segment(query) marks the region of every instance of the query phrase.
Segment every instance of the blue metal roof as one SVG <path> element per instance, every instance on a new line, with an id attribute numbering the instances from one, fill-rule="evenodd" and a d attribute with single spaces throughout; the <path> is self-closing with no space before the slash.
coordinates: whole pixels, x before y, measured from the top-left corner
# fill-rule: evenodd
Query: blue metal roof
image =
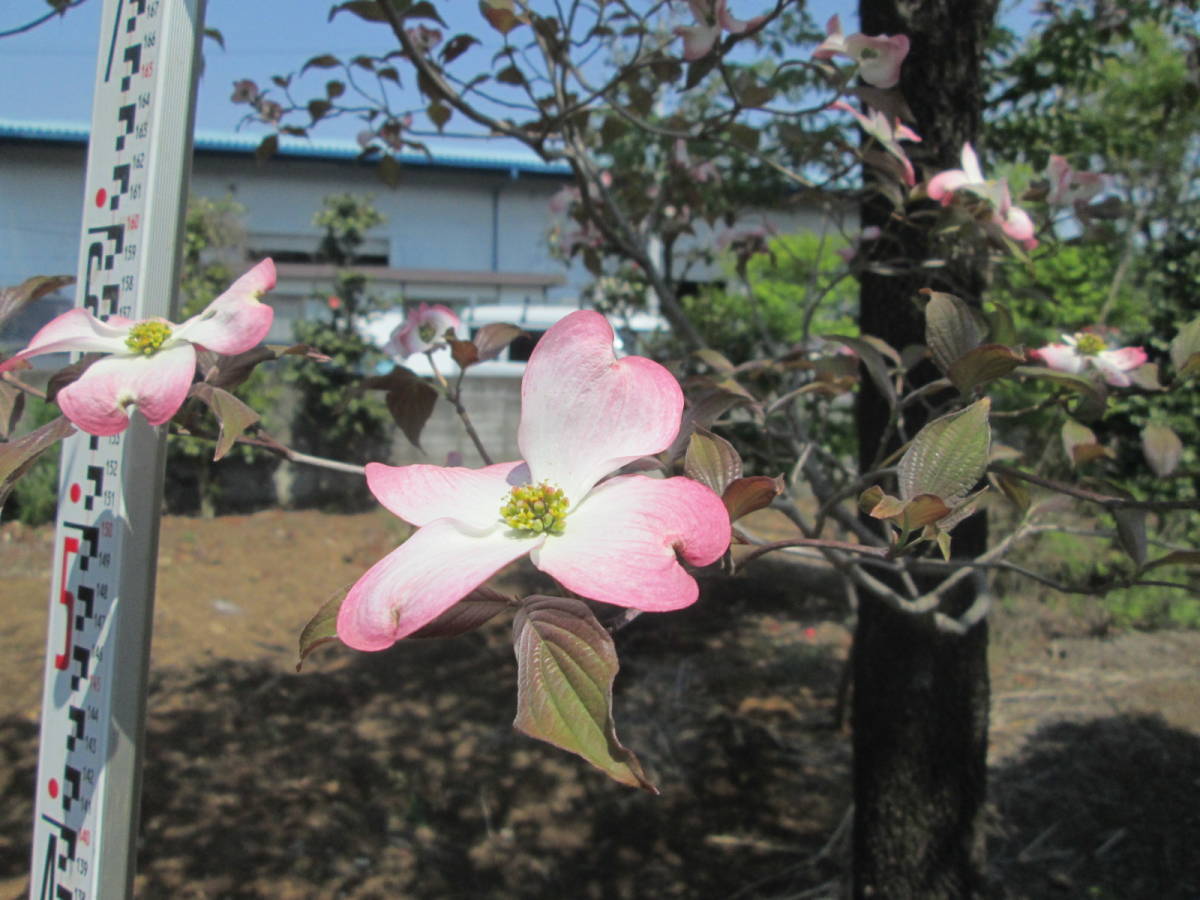
<path id="1" fill-rule="evenodd" d="M 444 167 L 545 175 L 570 176 L 566 163 L 547 163 L 523 150 L 492 147 L 485 150 L 475 140 L 468 145 L 444 141 L 429 145 L 431 156 L 412 150 L 406 150 L 397 155 L 401 164 L 422 167 Z M 0 140 L 7 139 L 87 144 L 89 127 L 83 124 L 10 120 L 0 118 Z M 358 161 L 361 156 L 361 148 L 355 141 L 330 139 L 314 140 L 281 135 L 277 155 L 289 157 L 345 161 Z M 201 153 L 243 153 L 252 155 L 266 134 L 246 134 L 197 130 L 194 137 L 195 151 Z"/>

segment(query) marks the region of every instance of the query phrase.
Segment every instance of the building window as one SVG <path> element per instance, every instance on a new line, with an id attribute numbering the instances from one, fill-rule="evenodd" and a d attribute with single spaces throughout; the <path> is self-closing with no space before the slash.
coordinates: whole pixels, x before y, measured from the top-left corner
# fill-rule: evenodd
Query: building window
<path id="1" fill-rule="evenodd" d="M 508 360 L 512 362 L 524 362 L 528 361 L 536 344 L 545 332 L 541 331 L 527 331 L 526 334 L 520 336 L 513 340 L 508 349 Z"/>

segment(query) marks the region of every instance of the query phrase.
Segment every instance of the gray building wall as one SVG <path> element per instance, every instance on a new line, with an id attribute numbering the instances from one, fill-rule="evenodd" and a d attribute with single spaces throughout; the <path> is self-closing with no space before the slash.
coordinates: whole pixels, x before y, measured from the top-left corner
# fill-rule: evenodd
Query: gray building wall
<path id="1" fill-rule="evenodd" d="M 324 197 L 334 193 L 370 194 L 387 222 L 370 233 L 366 251 L 385 255 L 388 265 L 372 274 L 378 295 L 400 299 L 456 304 L 561 302 L 574 306 L 591 278 L 578 261 L 568 268 L 550 254 L 545 237 L 553 221 L 548 202 L 565 182 L 560 176 L 518 171 L 520 167 L 406 166 L 394 190 L 378 180 L 375 167 L 349 159 L 279 156 L 260 166 L 249 152 L 199 150 L 194 158 L 191 193 L 216 199 L 229 194 L 245 207 L 248 251 L 314 251 L 322 233 L 311 222 Z M 81 141 L 37 140 L 0 135 L 0 285 L 16 284 L 33 274 L 75 274 L 79 243 L 86 148 Z M 469 376 L 465 402 L 494 460 L 518 459 L 519 379 Z M 323 297 L 333 288 L 330 274 L 295 265 L 282 268 L 279 286 L 269 299 L 277 314 L 269 342 L 289 342 L 296 318 L 328 315 Z M 387 461 L 444 463 L 449 453 L 460 453 L 466 465 L 482 464 L 451 406 L 440 400 L 423 436 L 424 455 L 398 434 Z M 279 468 L 272 487 L 264 478 L 244 477 L 239 491 L 275 491 L 280 501 L 302 503 L 321 491 L 322 478 Z M 37 326 L 72 303 L 69 293 L 40 301 L 0 342 L 22 344 Z M 800 209 L 750 218 L 750 225 L 769 220 L 781 231 L 820 227 L 824 217 L 815 209 Z M 720 275 L 718 266 L 692 268 L 689 278 L 706 281 Z M 696 239 L 707 243 L 712 237 L 700 223 Z"/>

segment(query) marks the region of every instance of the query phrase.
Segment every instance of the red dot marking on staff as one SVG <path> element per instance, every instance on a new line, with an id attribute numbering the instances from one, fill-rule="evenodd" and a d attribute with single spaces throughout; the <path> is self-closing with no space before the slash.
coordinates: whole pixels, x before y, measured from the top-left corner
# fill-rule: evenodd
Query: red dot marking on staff
<path id="1" fill-rule="evenodd" d="M 97 190 L 95 197 L 95 203 L 96 207 L 103 207 L 107 199 L 107 192 L 103 187 Z"/>
<path id="2" fill-rule="evenodd" d="M 48 785 L 48 791 L 51 798 L 56 799 L 59 793 L 59 785 L 56 779 L 50 778 Z"/>
<path id="3" fill-rule="evenodd" d="M 79 484 L 72 484 L 69 490 L 69 494 L 71 502 L 76 503 L 80 500 L 82 492 Z"/>

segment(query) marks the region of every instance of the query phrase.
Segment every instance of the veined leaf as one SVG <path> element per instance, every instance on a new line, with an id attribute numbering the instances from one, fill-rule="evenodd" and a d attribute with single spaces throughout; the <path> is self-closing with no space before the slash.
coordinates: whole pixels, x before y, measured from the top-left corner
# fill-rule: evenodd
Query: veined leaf
<path id="1" fill-rule="evenodd" d="M 300 672 L 304 662 L 308 655 L 319 646 L 338 640 L 336 629 L 336 622 L 346 591 L 340 590 L 322 605 L 302 630 L 299 640 L 299 654 L 295 671 Z"/>
<path id="2" fill-rule="evenodd" d="M 519 609 L 514 624 L 514 645 L 518 666 L 518 711 L 513 725 L 523 733 L 579 755 L 618 782 L 657 794 L 657 788 L 650 782 L 635 755 L 618 741 L 612 713 L 612 686 L 619 667 L 612 638 L 581 600 L 534 595 Z"/>
<path id="3" fill-rule="evenodd" d="M 1143 453 L 1149 465 L 1156 475 L 1161 478 L 1169 476 L 1177 467 L 1183 453 L 1183 445 L 1177 434 L 1170 427 L 1157 423 L 1149 423 L 1144 428 L 1141 435 Z"/>
<path id="4" fill-rule="evenodd" d="M 40 454 L 77 430 L 64 416 L 61 416 L 16 440 L 0 444 L 0 507 L 1 509 L 15 483 L 33 464 Z"/>
<path id="5" fill-rule="evenodd" d="M 702 428 L 697 428 L 690 438 L 684 461 L 684 474 L 712 489 L 717 495 L 722 495 L 730 484 L 741 477 L 743 469 L 742 461 L 736 450 L 727 440 Z"/>
<path id="6" fill-rule="evenodd" d="M 248 427 L 259 421 L 259 414 L 232 394 L 209 383 L 201 382 L 193 385 L 189 391 L 189 396 L 196 396 L 208 406 L 219 421 L 219 432 L 213 461 L 218 461 L 225 456 Z"/>
<path id="7" fill-rule="evenodd" d="M 914 438 L 898 464 L 898 478 L 901 499 L 910 500 L 922 494 L 934 494 L 952 508 L 965 497 L 984 474 L 989 459 L 990 429 L 988 418 L 991 400 L 984 398 L 962 410 L 942 417 L 926 424 Z"/>
<path id="8" fill-rule="evenodd" d="M 966 302 L 951 294 L 924 289 L 929 298 L 925 308 L 926 340 L 935 362 L 944 373 L 948 373 L 954 363 L 981 344 L 983 333 L 975 313 Z"/>

